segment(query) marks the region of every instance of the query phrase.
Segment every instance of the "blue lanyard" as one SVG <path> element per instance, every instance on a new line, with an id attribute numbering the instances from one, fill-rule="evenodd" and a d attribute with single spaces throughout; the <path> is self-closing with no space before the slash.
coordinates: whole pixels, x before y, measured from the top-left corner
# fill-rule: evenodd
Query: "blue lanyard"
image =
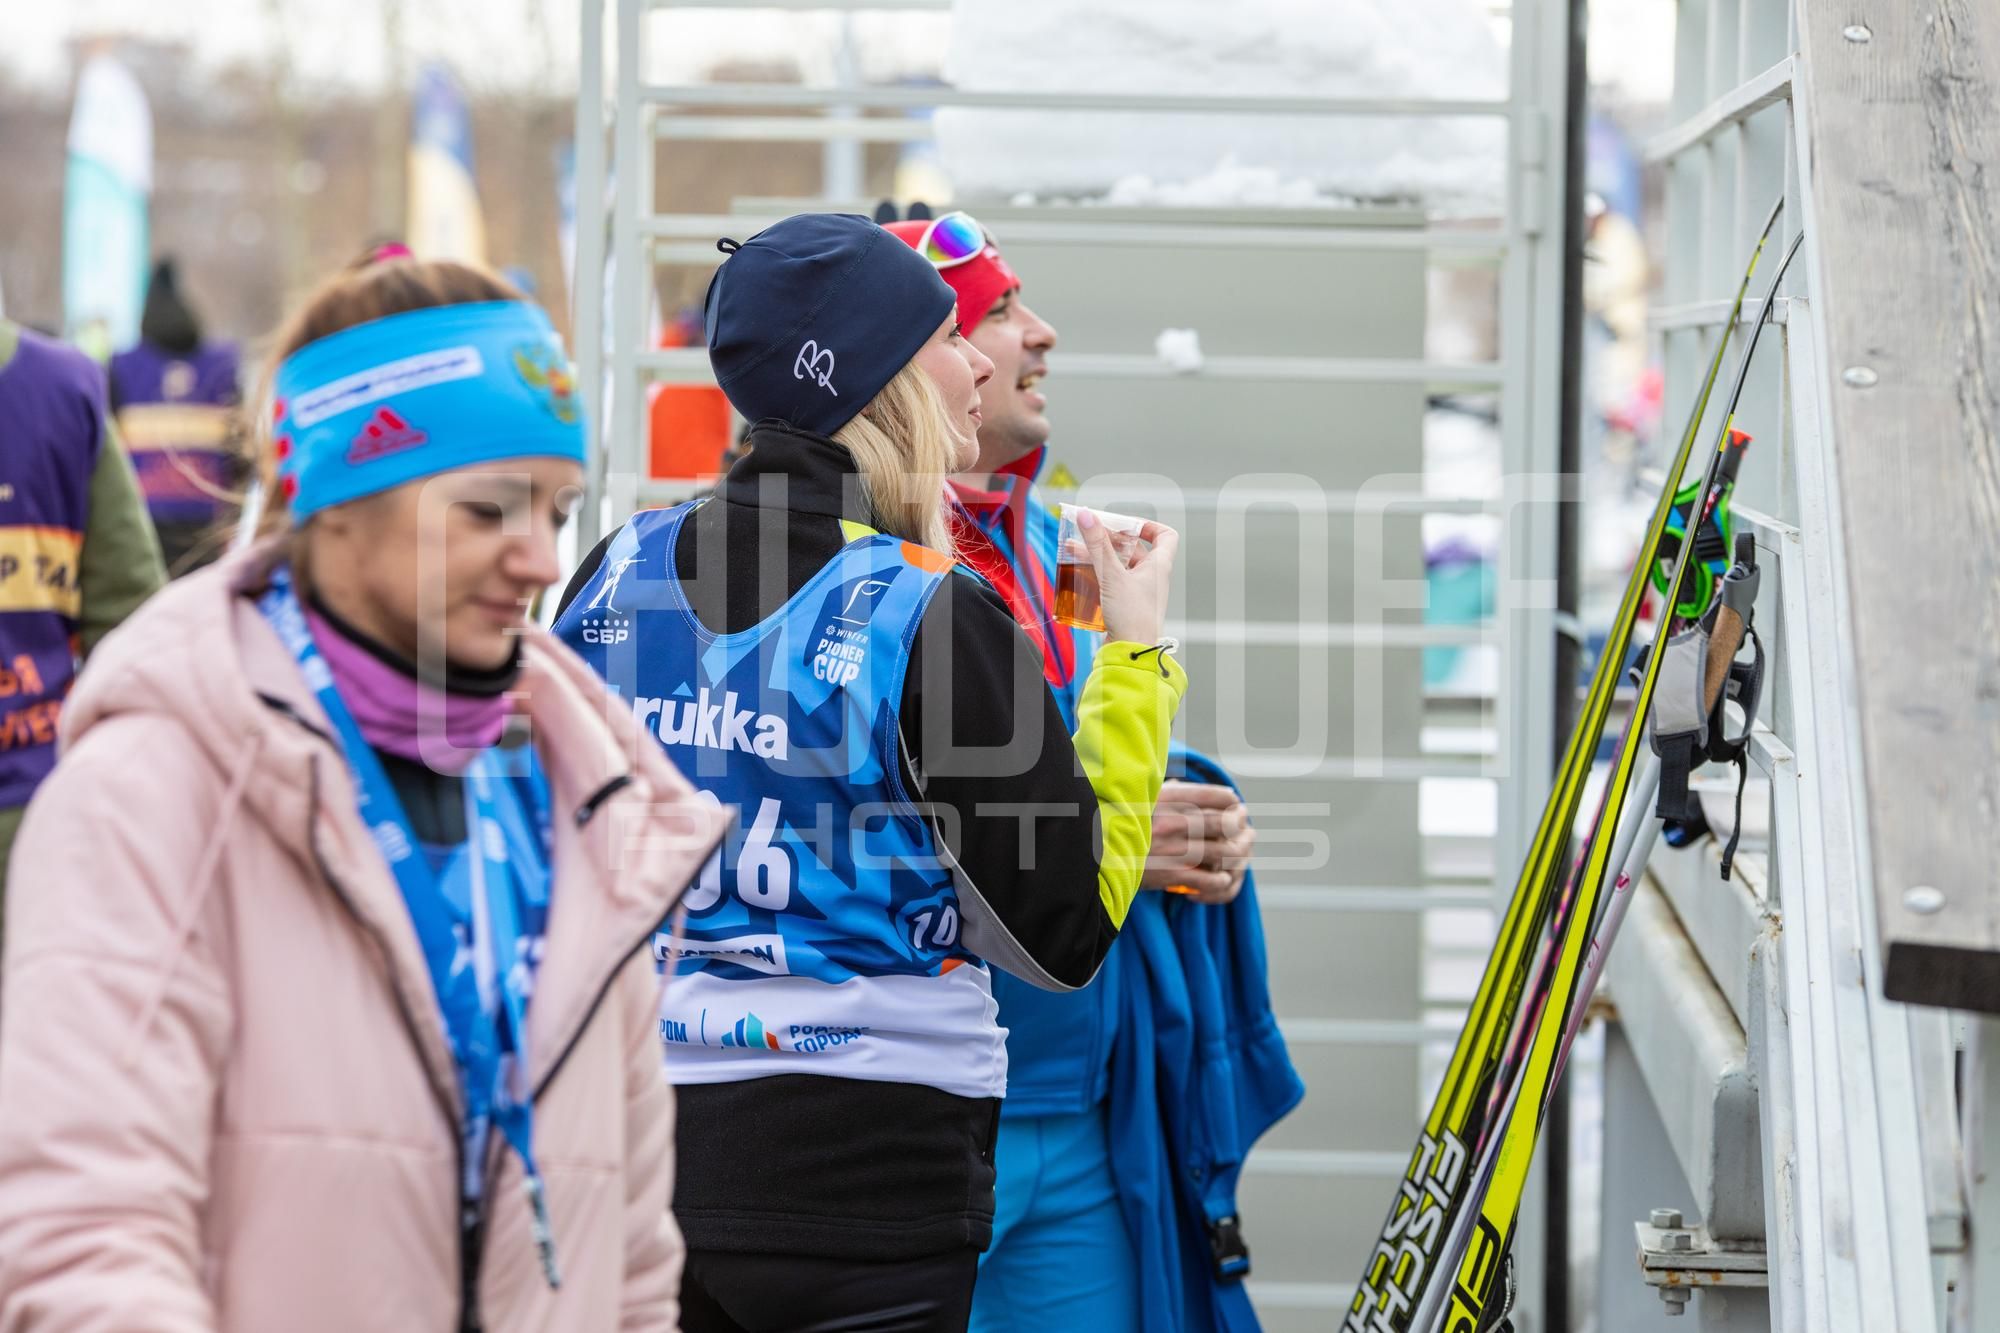
<path id="1" fill-rule="evenodd" d="M 533 983 L 534 937 L 524 931 L 520 903 L 547 904 L 548 872 L 543 838 L 531 830 L 491 751 L 480 755 L 466 772 L 467 840 L 438 876 L 432 872 L 386 772 L 334 685 L 330 668 L 312 639 L 287 569 L 279 567 L 258 606 L 292 654 L 336 731 L 357 784 L 359 811 L 399 884 L 444 1016 L 466 1104 L 467 1151 L 461 1198 L 469 1202 L 483 1190 L 481 1151 L 489 1127 L 497 1128 L 522 1162 L 535 1239 L 548 1285 L 561 1285 L 544 1188 L 532 1151 L 532 1100 L 525 1089 L 527 1006 Z M 460 948 L 446 886 L 469 879 L 472 949 Z"/>

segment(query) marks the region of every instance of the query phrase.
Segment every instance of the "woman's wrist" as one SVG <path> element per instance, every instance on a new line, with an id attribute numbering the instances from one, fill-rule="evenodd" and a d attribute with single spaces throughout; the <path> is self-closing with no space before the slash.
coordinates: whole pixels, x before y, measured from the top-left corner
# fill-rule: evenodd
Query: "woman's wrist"
<path id="1" fill-rule="evenodd" d="M 1107 616 L 1105 632 L 1109 640 L 1149 644 L 1159 641 L 1164 631 L 1163 620 L 1142 615 L 1137 617 L 1129 617 L 1114 624 Z"/>

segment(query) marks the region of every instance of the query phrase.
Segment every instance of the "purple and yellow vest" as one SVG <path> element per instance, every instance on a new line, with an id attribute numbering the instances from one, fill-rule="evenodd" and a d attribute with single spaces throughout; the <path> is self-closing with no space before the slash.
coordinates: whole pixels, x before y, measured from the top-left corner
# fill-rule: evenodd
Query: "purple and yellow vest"
<path id="1" fill-rule="evenodd" d="M 0 423 L 4 423 L 4 447 L 0 447 L 0 809 L 24 805 L 54 764 L 58 715 L 76 671 L 74 640 L 81 609 L 80 560 L 91 479 L 104 435 L 105 389 L 101 371 L 82 353 L 0 321 Z"/>
<path id="2" fill-rule="evenodd" d="M 234 343 L 205 344 L 187 356 L 177 356 L 144 341 L 112 358 L 109 368 L 112 401 L 117 405 L 117 425 L 155 524 L 205 524 L 215 522 L 232 487 L 229 412 L 238 400 L 238 354 Z"/>

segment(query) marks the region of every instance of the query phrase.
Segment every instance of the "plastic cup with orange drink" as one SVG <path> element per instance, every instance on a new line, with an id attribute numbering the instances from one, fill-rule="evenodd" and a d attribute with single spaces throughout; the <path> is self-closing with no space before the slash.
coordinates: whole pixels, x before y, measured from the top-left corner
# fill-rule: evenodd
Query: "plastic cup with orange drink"
<path id="1" fill-rule="evenodd" d="M 1055 616 L 1064 623 L 1081 630 L 1105 631 L 1099 579 L 1076 519 L 1085 507 L 1065 502 L 1059 506 L 1060 518 Z M 1119 551 L 1126 552 L 1138 542 L 1148 520 L 1098 509 L 1090 510 L 1112 536 Z"/>

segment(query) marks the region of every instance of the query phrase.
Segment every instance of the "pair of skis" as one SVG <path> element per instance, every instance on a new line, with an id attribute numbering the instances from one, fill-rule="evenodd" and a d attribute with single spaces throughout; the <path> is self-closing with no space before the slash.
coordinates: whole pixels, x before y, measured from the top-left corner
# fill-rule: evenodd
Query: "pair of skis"
<path id="1" fill-rule="evenodd" d="M 1592 762 L 1610 713 L 1648 582 L 1747 292 L 1782 209 L 1780 199 L 1763 226 L 1681 439 L 1525 862 L 1444 1078 L 1342 1328 L 1348 1333 L 1482 1333 L 1505 1314 L 1495 1300 L 1541 1118 L 1623 908 L 1623 894 L 1651 846 L 1647 818 L 1622 821 L 1628 787 L 1644 743 L 1644 723 L 1658 679 L 1660 653 L 1649 654 L 1635 704 L 1582 855 L 1567 876 L 1569 845 Z M 1758 338 L 1800 239 L 1795 238 L 1783 257 L 1741 353 L 1717 440 L 1697 495 L 1708 496 L 1716 486 L 1736 408 Z M 1623 868 L 1601 939 L 1593 939 L 1608 865 Z M 1681 587 L 1695 543 L 1682 541 L 1669 587 Z M 1657 641 L 1664 643 L 1672 622 L 1669 607 Z"/>

